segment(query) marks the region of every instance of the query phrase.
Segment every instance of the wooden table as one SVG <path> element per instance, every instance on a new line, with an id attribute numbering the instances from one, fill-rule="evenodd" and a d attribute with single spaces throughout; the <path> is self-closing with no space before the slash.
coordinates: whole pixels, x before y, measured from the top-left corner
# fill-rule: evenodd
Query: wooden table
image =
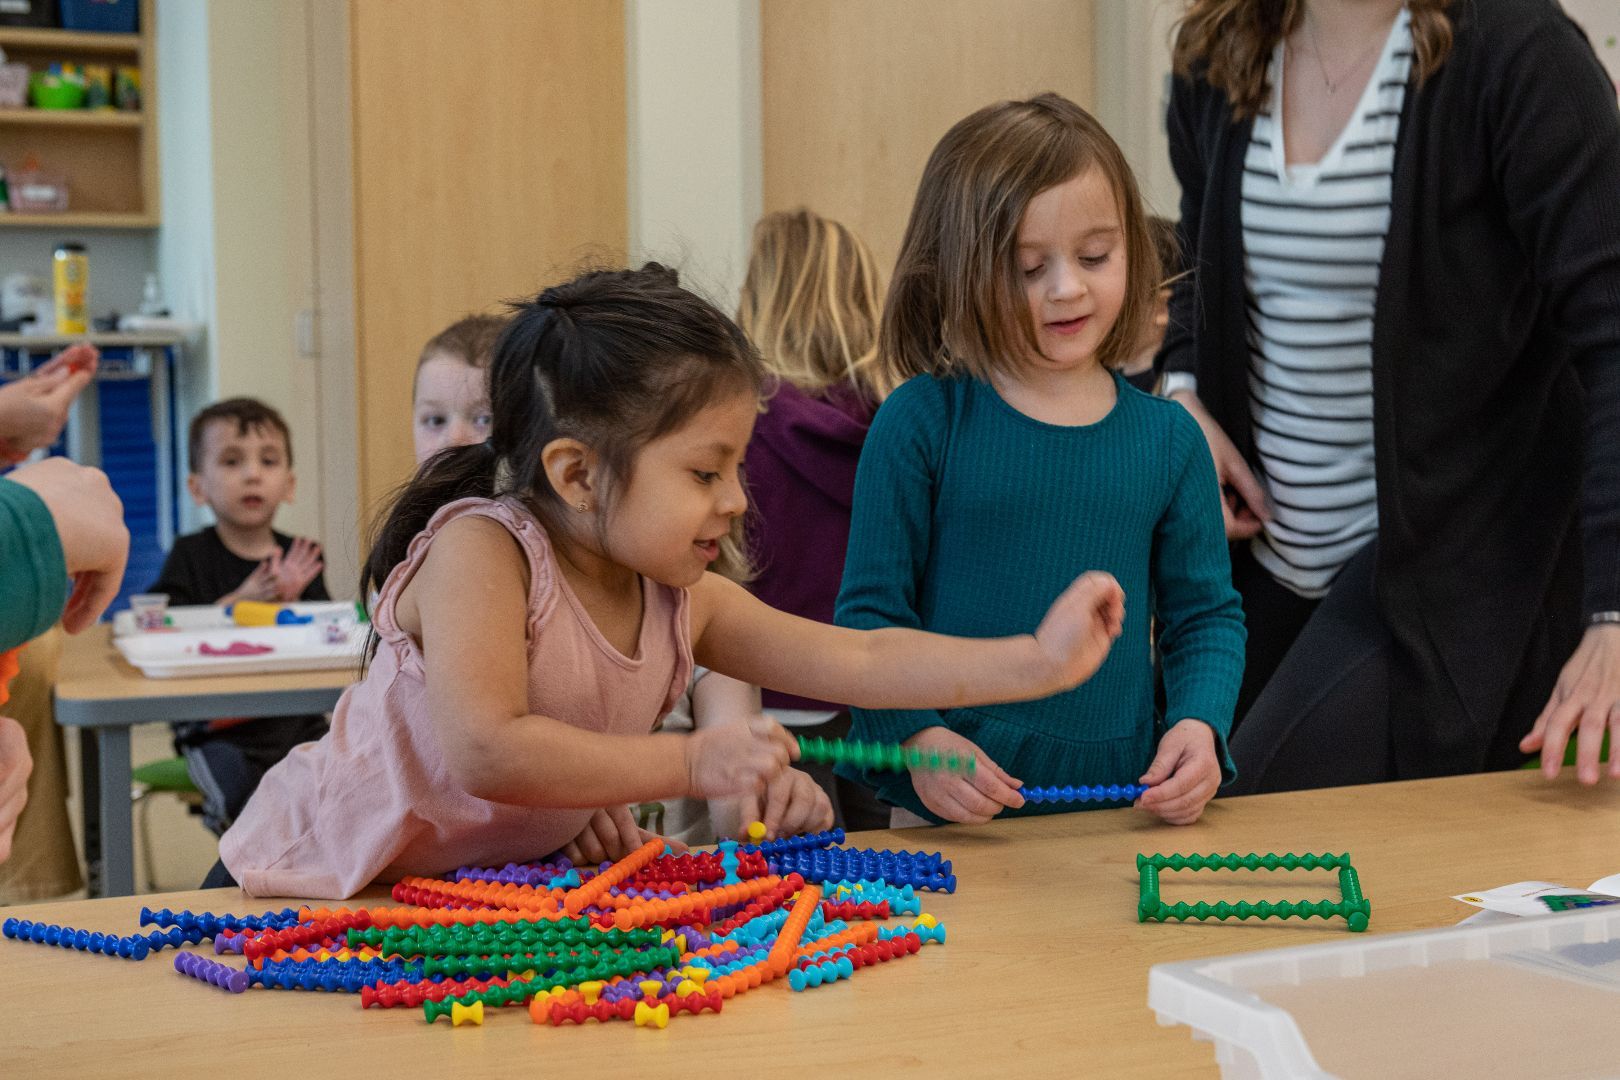
<path id="1" fill-rule="evenodd" d="M 91 895 L 128 895 L 134 891 L 131 804 L 130 727 L 144 723 L 327 713 L 357 674 L 350 669 L 198 678 L 150 679 L 126 662 L 111 642 L 111 625 L 103 624 L 65 640 L 55 692 L 56 721 L 60 726 L 79 729 L 82 754 L 82 810 Z"/>
<path id="2" fill-rule="evenodd" d="M 736 1077 L 789 1073 L 861 1078 L 906 1075 L 1162 1077 L 1216 1075 L 1211 1048 L 1191 1041 L 1187 1028 L 1159 1029 L 1146 1005 L 1147 968 L 1159 962 L 1344 938 L 1342 921 L 1140 925 L 1135 921 L 1137 852 L 1351 851 L 1373 909 L 1371 933 L 1450 926 L 1470 911 L 1450 895 L 1531 878 L 1582 886 L 1620 868 L 1620 784 L 1585 789 L 1525 772 L 1236 799 L 1215 804 L 1196 827 L 1170 829 L 1130 809 L 938 829 L 861 835 L 865 845 L 944 851 L 961 882 L 956 895 L 925 894 L 925 904 L 948 928 L 948 944 L 800 995 L 775 984 L 736 998 L 718 1016 L 680 1017 L 662 1032 L 630 1025 L 537 1027 L 518 1009 L 491 1015 L 482 1028 L 424 1024 L 421 1010 L 363 1011 L 354 996 L 256 990 L 237 997 L 172 972 L 169 952 L 137 963 L 0 940 L 0 1015 L 9 1018 L 0 1045 L 0 1076 L 214 1077 L 226 1071 L 266 1076 L 668 1076 L 700 1071 Z M 133 932 L 140 905 L 253 913 L 285 906 L 282 900 L 250 900 L 234 889 L 6 909 L 8 914 L 109 932 Z M 1336 890 L 1230 874 L 1228 894 L 1259 899 L 1331 896 Z M 1197 874 L 1173 899 L 1220 892 Z"/>

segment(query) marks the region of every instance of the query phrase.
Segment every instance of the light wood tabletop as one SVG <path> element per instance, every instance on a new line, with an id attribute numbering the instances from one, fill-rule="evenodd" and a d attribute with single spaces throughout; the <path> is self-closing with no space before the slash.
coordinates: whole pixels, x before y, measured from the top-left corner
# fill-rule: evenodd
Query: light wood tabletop
<path id="1" fill-rule="evenodd" d="M 64 640 L 55 689 L 55 721 L 62 727 L 79 729 L 83 784 L 82 811 L 91 895 L 128 895 L 134 889 L 131 789 L 130 728 L 135 724 L 329 713 L 345 688 L 358 678 L 358 668 L 165 679 L 148 678 L 126 661 L 113 643 L 110 624 L 101 624 Z"/>
<path id="2" fill-rule="evenodd" d="M 125 660 L 112 641 L 111 625 L 103 623 L 65 639 L 56 690 L 59 709 L 66 705 L 70 716 L 82 714 L 98 704 L 116 702 L 118 714 L 148 716 L 155 702 L 162 713 L 151 719 L 168 720 L 193 718 L 174 715 L 174 710 L 195 710 L 185 700 L 228 697 L 238 695 L 294 695 L 306 692 L 340 691 L 354 681 L 358 671 L 351 668 L 297 672 L 162 679 L 148 678 Z M 71 726 L 97 726 L 93 722 L 70 719 L 58 721 Z M 195 718 L 213 719 L 224 713 Z"/>
<path id="3" fill-rule="evenodd" d="M 1216 1075 L 1212 1050 L 1181 1028 L 1159 1028 L 1146 1004 L 1147 972 L 1154 963 L 1345 938 L 1343 921 L 1137 924 L 1137 852 L 1351 852 L 1372 907 L 1371 933 L 1449 926 L 1470 912 L 1452 894 L 1533 878 L 1579 886 L 1620 869 L 1620 784 L 1588 789 L 1522 772 L 1227 800 L 1215 803 L 1196 827 L 1168 828 L 1131 809 L 857 836 L 861 845 L 941 851 L 953 861 L 960 888 L 956 895 L 924 894 L 924 907 L 947 925 L 948 943 L 801 994 L 775 983 L 728 1001 L 721 1015 L 679 1016 L 662 1032 L 625 1023 L 537 1028 L 519 1008 L 488 1015 L 484 1027 L 427 1026 L 419 1009 L 363 1010 L 353 995 L 258 990 L 235 996 L 175 973 L 168 950 L 139 963 L 0 939 L 1 1076 L 203 1077 L 229 1072 L 265 1076 L 592 1075 L 647 1076 L 699 1071 L 744 1077 L 809 1069 L 827 1076 L 1208 1077 Z M 249 899 L 234 889 L 8 908 L 6 914 L 107 932 L 134 933 L 140 906 L 254 913 L 284 907 L 285 901 Z M 1165 874 L 1165 898 L 1337 899 L 1333 875 Z"/>

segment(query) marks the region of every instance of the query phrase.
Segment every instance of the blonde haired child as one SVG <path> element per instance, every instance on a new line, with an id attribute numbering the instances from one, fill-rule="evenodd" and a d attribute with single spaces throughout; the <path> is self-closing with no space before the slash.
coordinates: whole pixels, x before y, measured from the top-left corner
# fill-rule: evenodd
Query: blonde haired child
<path id="1" fill-rule="evenodd" d="M 863 452 L 837 622 L 854 628 L 909 627 L 951 634 L 994 636 L 1026 623 L 1054 587 L 1083 565 L 1108 570 L 1130 598 L 1122 636 L 1094 678 L 1074 690 L 1018 704 L 937 710 L 856 710 L 855 737 L 980 755 L 974 777 L 922 772 L 865 776 L 896 809 L 896 823 L 979 822 L 1024 806 L 1020 785 L 1149 784 L 1139 804 L 1171 823 L 1192 822 L 1231 770 L 1225 744 L 1244 658 L 1244 629 L 1230 570 L 1212 461 L 1196 423 L 1179 406 L 1133 390 L 1117 372 L 1142 340 L 1159 282 L 1157 261 L 1134 179 L 1118 147 L 1091 115 L 1055 94 L 991 105 L 956 124 L 927 162 L 886 302 L 880 338 L 881 361 L 898 387 L 879 409 Z M 1158 619 L 1167 713 L 1157 713 L 1149 617 Z M 1071 809 L 1047 802 L 1029 812 Z"/>
<path id="2" fill-rule="evenodd" d="M 857 464 L 874 410 L 889 386 L 876 354 L 882 299 L 877 264 L 865 243 L 844 225 L 803 208 L 766 215 L 755 225 L 752 251 L 739 307 L 738 323 L 756 345 L 773 380 L 749 448 L 749 551 L 757 568 L 751 590 L 765 602 L 790 613 L 825 622 L 832 620 L 848 538 Z M 852 724 L 847 705 L 766 691 L 762 702 L 773 718 L 806 737 L 843 738 Z M 805 766 L 831 799 L 836 825 L 850 829 L 886 828 L 889 813 L 863 783 L 837 776 L 828 764 Z"/>
<path id="3" fill-rule="evenodd" d="M 594 271 L 519 305 L 497 347 L 489 378 L 494 415 L 489 440 L 443 451 L 428 461 L 392 505 L 372 547 L 362 585 L 381 582 L 372 618 L 379 640 L 365 676 L 339 700 L 328 735 L 277 764 L 226 837 L 210 884 L 238 883 L 251 894 L 343 898 L 378 880 L 530 858 L 577 838 L 599 811 L 668 796 L 716 797 L 757 791 L 786 769 L 795 748 L 781 728 L 764 720 L 676 735 L 649 733 L 688 682 L 693 661 L 747 682 L 812 695 L 839 691 L 868 706 L 952 705 L 1048 695 L 1087 679 L 1103 660 L 1124 616 L 1119 586 L 1105 574 L 1087 573 L 1058 590 L 1045 616 L 1000 641 L 971 641 L 901 629 L 859 633 L 781 614 L 707 569 L 746 502 L 739 471 L 757 413 L 761 373 L 757 357 L 735 324 L 657 265 L 634 271 Z"/>

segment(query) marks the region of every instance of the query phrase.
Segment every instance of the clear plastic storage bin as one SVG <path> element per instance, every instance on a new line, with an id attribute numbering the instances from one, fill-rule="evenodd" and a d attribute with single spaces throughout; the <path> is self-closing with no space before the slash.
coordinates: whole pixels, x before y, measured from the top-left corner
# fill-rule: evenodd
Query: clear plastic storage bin
<path id="1" fill-rule="evenodd" d="M 1379 936 L 1154 966 L 1149 975 L 1149 1004 L 1163 1025 L 1187 1024 L 1196 1039 L 1213 1041 L 1223 1078 L 1399 1078 L 1620 1077 L 1620 909 L 1610 908 L 1501 923 Z"/>

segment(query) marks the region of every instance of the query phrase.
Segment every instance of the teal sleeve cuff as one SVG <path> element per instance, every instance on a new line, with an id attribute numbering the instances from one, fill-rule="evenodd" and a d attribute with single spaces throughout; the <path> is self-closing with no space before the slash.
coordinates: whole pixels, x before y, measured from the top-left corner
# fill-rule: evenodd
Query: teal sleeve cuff
<path id="1" fill-rule="evenodd" d="M 1205 724 L 1210 728 L 1214 736 L 1215 750 L 1221 770 L 1221 786 L 1224 787 L 1236 779 L 1235 764 L 1231 758 L 1228 740 L 1228 725 L 1223 725 L 1205 720 L 1195 715 L 1185 715 L 1177 716 L 1173 714 L 1166 718 L 1167 728 L 1184 719 L 1192 719 Z"/>
<path id="2" fill-rule="evenodd" d="M 0 479 L 0 595 L 6 598 L 0 606 L 0 651 L 14 648 L 43 633 L 58 620 L 70 594 L 65 558 L 54 522 L 43 500 L 33 490 L 9 480 Z"/>

